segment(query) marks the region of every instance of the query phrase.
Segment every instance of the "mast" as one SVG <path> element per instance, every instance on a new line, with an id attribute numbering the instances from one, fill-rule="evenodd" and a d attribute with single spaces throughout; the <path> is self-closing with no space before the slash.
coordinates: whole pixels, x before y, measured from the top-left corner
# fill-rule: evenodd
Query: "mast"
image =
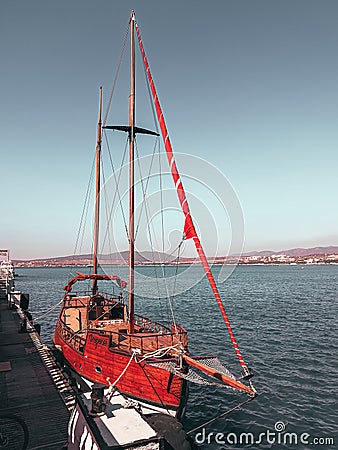
<path id="1" fill-rule="evenodd" d="M 134 256 L 135 247 L 134 242 L 135 238 L 134 223 L 134 141 L 135 135 L 134 131 L 135 121 L 135 41 L 134 37 L 135 21 L 135 15 L 132 9 L 130 17 L 130 84 L 129 107 L 129 186 L 129 255 L 128 259 L 129 273 L 129 292 L 128 296 L 129 312 L 129 332 L 130 334 L 134 332 L 134 263 L 135 265 Z"/>
<path id="2" fill-rule="evenodd" d="M 135 35 L 136 21 L 134 12 L 132 9 L 129 20 L 130 36 L 130 82 L 129 105 L 129 125 L 104 125 L 103 128 L 126 132 L 128 132 L 129 138 L 129 212 L 128 235 L 129 242 L 128 257 L 128 267 L 129 271 L 128 282 L 129 286 L 128 293 L 129 321 L 129 333 L 134 333 L 134 288 L 135 244 L 134 203 L 135 205 L 134 196 L 134 167 L 135 163 L 134 158 L 134 153 L 135 137 L 136 133 L 156 136 L 160 136 L 158 132 L 135 126 Z"/>
<path id="3" fill-rule="evenodd" d="M 95 163 L 96 169 L 96 173 L 95 180 L 96 178 L 95 193 L 95 210 L 94 225 L 93 260 L 93 274 L 97 274 L 98 268 L 98 251 L 99 229 L 99 222 L 100 200 L 99 196 L 100 194 L 100 172 L 101 152 L 102 130 L 102 86 L 100 86 L 99 103 L 98 125 L 97 130 L 96 160 Z M 97 293 L 97 280 L 93 279 L 92 287 L 92 291 L 93 295 Z"/>

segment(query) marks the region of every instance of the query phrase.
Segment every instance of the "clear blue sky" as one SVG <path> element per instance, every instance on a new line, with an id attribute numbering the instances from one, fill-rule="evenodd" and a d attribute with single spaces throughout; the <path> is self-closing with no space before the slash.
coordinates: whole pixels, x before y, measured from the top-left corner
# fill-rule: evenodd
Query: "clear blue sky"
<path id="1" fill-rule="evenodd" d="M 338 243 L 338 212 L 337 205 L 338 183 L 338 2 L 334 0 L 168 1 L 3 0 L 0 9 L 1 74 L 0 93 L 1 199 L 0 247 L 11 249 L 12 258 L 45 257 L 72 254 L 95 144 L 98 88 L 101 83 L 108 92 L 111 86 L 122 40 L 131 8 L 135 10 L 175 150 L 203 158 L 219 168 L 235 189 L 242 205 L 245 222 L 245 250 L 280 249 L 298 246 L 333 245 Z"/>

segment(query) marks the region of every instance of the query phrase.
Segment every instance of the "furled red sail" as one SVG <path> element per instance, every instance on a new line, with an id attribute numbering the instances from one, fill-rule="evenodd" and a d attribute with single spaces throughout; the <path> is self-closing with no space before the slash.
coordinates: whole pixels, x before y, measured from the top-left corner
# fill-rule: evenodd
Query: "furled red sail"
<path id="1" fill-rule="evenodd" d="M 74 276 L 67 284 L 64 288 L 65 289 L 67 295 L 71 290 L 73 285 L 78 281 L 91 279 L 92 280 L 110 280 L 116 282 L 117 285 L 122 289 L 126 288 L 127 283 L 119 278 L 119 277 L 114 275 L 98 274 L 84 274 L 77 272 L 77 276 Z"/>
<path id="2" fill-rule="evenodd" d="M 194 225 L 186 196 L 183 186 L 176 164 L 168 132 L 166 126 L 163 113 L 160 104 L 143 45 L 138 25 L 136 23 L 136 28 L 139 44 L 143 59 L 157 115 L 162 135 L 169 164 L 181 207 L 185 217 L 184 233 L 185 239 L 193 239 L 196 249 L 213 292 L 217 303 L 222 314 L 234 348 L 239 361 L 246 375 L 250 372 L 246 365 L 239 349 L 231 327 L 216 284 L 204 251 Z"/>

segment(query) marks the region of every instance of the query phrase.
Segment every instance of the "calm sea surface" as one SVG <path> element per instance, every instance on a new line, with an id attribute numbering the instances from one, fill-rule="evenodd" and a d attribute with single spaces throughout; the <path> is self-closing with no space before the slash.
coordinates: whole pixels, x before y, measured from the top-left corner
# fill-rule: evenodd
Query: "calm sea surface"
<path id="1" fill-rule="evenodd" d="M 318 448 L 325 449 L 338 448 L 338 396 L 337 392 L 338 376 L 337 360 L 338 352 L 338 265 L 326 266 L 264 266 L 238 267 L 228 279 L 219 286 L 232 327 L 245 360 L 255 373 L 253 380 L 259 396 L 243 408 L 204 427 L 192 434 L 204 450 L 241 448 L 308 449 Z M 184 326 L 189 332 L 190 350 L 193 355 L 218 355 L 237 376 L 240 370 L 223 321 L 206 279 L 201 279 L 201 267 L 195 267 L 186 272 L 181 268 L 181 276 L 191 288 L 173 299 L 176 321 Z M 64 286 L 69 278 L 70 268 L 17 268 L 16 288 L 30 295 L 30 310 L 36 318 L 61 299 Z M 246 399 L 224 389 L 191 385 L 187 413 L 183 424 L 188 431 Z M 167 307 L 164 301 L 154 298 L 138 299 L 136 310 L 158 320 L 166 314 Z M 39 320 L 42 326 L 42 338 L 50 344 L 59 308 Z M 142 267 L 138 271 L 151 274 L 152 268 Z M 116 268 L 123 278 L 126 273 L 126 268 Z M 220 269 L 215 266 L 214 271 L 216 278 Z"/>

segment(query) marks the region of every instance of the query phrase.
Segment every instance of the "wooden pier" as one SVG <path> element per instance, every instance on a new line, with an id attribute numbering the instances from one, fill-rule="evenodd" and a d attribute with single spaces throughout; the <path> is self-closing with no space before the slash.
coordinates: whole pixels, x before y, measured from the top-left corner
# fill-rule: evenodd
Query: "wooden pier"
<path id="1" fill-rule="evenodd" d="M 10 307 L 6 299 L 0 299 L 0 440 L 4 448 L 19 450 L 24 449 L 33 450 L 42 449 L 49 450 L 67 448 L 67 427 L 71 409 L 75 403 L 74 395 L 47 348 L 43 344 L 35 330 L 28 321 L 26 332 L 22 328 L 25 316 L 20 308 Z"/>

